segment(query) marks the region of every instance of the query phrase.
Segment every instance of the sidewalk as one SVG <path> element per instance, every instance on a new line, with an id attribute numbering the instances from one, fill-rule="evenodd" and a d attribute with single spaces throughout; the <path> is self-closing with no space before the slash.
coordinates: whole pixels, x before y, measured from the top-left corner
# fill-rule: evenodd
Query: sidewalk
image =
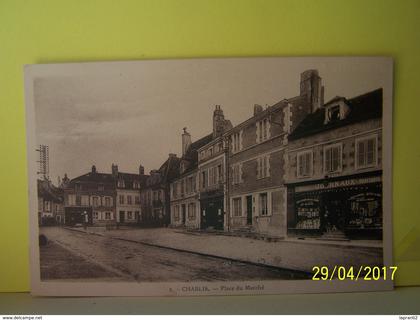
<path id="1" fill-rule="evenodd" d="M 340 245 L 334 243 L 318 242 L 314 240 L 301 240 L 270 242 L 260 240 L 216 234 L 196 233 L 187 233 L 182 230 L 166 228 L 148 229 L 134 229 L 102 231 L 88 228 L 87 232 L 95 233 L 102 236 L 131 241 L 185 251 L 260 264 L 283 268 L 308 272 L 312 272 L 313 266 L 326 266 L 330 267 L 341 266 L 382 265 L 382 248 L 372 246 L 350 245 L 348 243 Z"/>

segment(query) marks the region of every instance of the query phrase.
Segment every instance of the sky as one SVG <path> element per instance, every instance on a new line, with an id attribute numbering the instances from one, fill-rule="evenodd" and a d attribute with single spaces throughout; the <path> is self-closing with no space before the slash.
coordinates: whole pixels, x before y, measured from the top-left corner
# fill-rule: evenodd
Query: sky
<path id="1" fill-rule="evenodd" d="M 33 80 L 33 95 L 35 110 L 36 142 L 50 146 L 50 179 L 55 182 L 66 173 L 70 179 L 91 171 L 94 164 L 99 172 L 111 173 L 111 163 L 117 164 L 120 171 L 137 173 L 140 164 L 144 166 L 146 173 L 159 167 L 167 158 L 169 153 L 181 154 L 181 140 L 182 128 L 186 127 L 194 141 L 212 132 L 212 115 L 216 104 L 221 106 L 226 117 L 234 126 L 251 117 L 254 104 L 271 105 L 283 99 L 299 95 L 300 74 L 307 69 L 317 69 L 325 89 L 325 102 L 338 95 L 349 98 L 386 86 L 389 82 L 389 60 L 382 58 L 243 58 L 233 59 L 146 60 L 134 62 L 121 62 L 38 65 Z"/>

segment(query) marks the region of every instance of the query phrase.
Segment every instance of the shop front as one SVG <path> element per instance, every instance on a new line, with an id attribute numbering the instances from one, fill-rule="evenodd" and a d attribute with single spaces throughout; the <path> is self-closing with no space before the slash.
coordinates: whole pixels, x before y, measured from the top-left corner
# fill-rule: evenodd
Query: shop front
<path id="1" fill-rule="evenodd" d="M 382 185 L 381 176 L 374 177 L 342 179 L 333 181 L 325 181 L 318 183 L 292 185 L 288 186 L 288 199 L 289 203 L 288 222 L 288 235 L 301 237 L 310 236 L 324 237 L 333 234 L 338 237 L 352 239 L 382 239 Z"/>

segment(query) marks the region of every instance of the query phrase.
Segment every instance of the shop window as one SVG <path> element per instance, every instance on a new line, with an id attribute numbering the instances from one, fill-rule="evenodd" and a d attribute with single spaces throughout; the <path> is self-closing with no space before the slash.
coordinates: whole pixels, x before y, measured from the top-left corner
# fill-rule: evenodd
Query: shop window
<path id="1" fill-rule="evenodd" d="M 378 229 L 382 228 L 382 213 L 381 194 L 377 193 L 368 193 L 370 192 L 356 195 L 350 198 L 350 217 L 348 221 L 348 228 L 358 229 L 362 229 L 369 228 Z"/>
<path id="2" fill-rule="evenodd" d="M 377 162 L 377 141 L 376 137 L 370 137 L 366 138 L 360 139 L 356 141 L 356 150 L 357 168 L 363 168 L 375 166 Z"/>
<path id="3" fill-rule="evenodd" d="M 261 216 L 265 216 L 268 215 L 268 197 L 267 193 L 260 193 L 259 196 L 259 213 Z"/>
<path id="4" fill-rule="evenodd" d="M 312 151 L 303 151 L 305 152 L 298 153 L 297 156 L 297 176 L 300 177 L 310 177 L 312 174 L 313 159 L 312 161 L 313 154 Z"/>
<path id="5" fill-rule="evenodd" d="M 333 145 L 327 146 L 324 149 L 324 172 L 327 173 L 331 173 L 340 172 L 342 167 L 342 148 L 341 144 L 337 144 Z"/>
<path id="6" fill-rule="evenodd" d="M 233 199 L 233 215 L 237 217 L 242 216 L 242 199 L 239 197 Z"/>
<path id="7" fill-rule="evenodd" d="M 303 199 L 296 202 L 296 208 L 297 220 L 296 229 L 320 229 L 320 218 L 319 199 Z"/>

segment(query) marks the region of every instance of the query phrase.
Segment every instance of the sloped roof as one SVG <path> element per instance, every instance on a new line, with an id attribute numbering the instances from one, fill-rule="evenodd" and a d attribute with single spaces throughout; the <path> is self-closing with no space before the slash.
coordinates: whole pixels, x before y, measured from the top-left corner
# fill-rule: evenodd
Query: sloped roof
<path id="1" fill-rule="evenodd" d="M 50 181 L 46 180 L 39 180 L 38 178 L 37 183 L 37 187 L 38 197 L 42 197 L 46 200 L 57 202 L 62 202 L 63 200 L 62 195 L 63 197 L 63 193 L 62 189 L 55 187 Z"/>
<path id="2" fill-rule="evenodd" d="M 113 178 L 112 174 L 95 172 L 89 172 L 85 174 L 75 178 L 71 179 L 69 184 L 73 186 L 74 183 L 83 182 L 107 183 L 110 184 L 115 182 L 114 178 Z"/>
<path id="3" fill-rule="evenodd" d="M 349 114 L 343 119 L 330 122 L 324 124 L 325 116 L 325 108 L 323 107 L 308 115 L 296 128 L 289 136 L 289 140 L 293 140 L 318 133 L 336 128 L 355 123 L 371 119 L 380 118 L 382 117 L 383 89 L 381 88 L 375 90 L 353 98 L 349 99 L 346 101 L 350 109 Z M 342 97 L 335 97 L 327 104 L 330 104 L 338 99 L 342 99 Z"/>

